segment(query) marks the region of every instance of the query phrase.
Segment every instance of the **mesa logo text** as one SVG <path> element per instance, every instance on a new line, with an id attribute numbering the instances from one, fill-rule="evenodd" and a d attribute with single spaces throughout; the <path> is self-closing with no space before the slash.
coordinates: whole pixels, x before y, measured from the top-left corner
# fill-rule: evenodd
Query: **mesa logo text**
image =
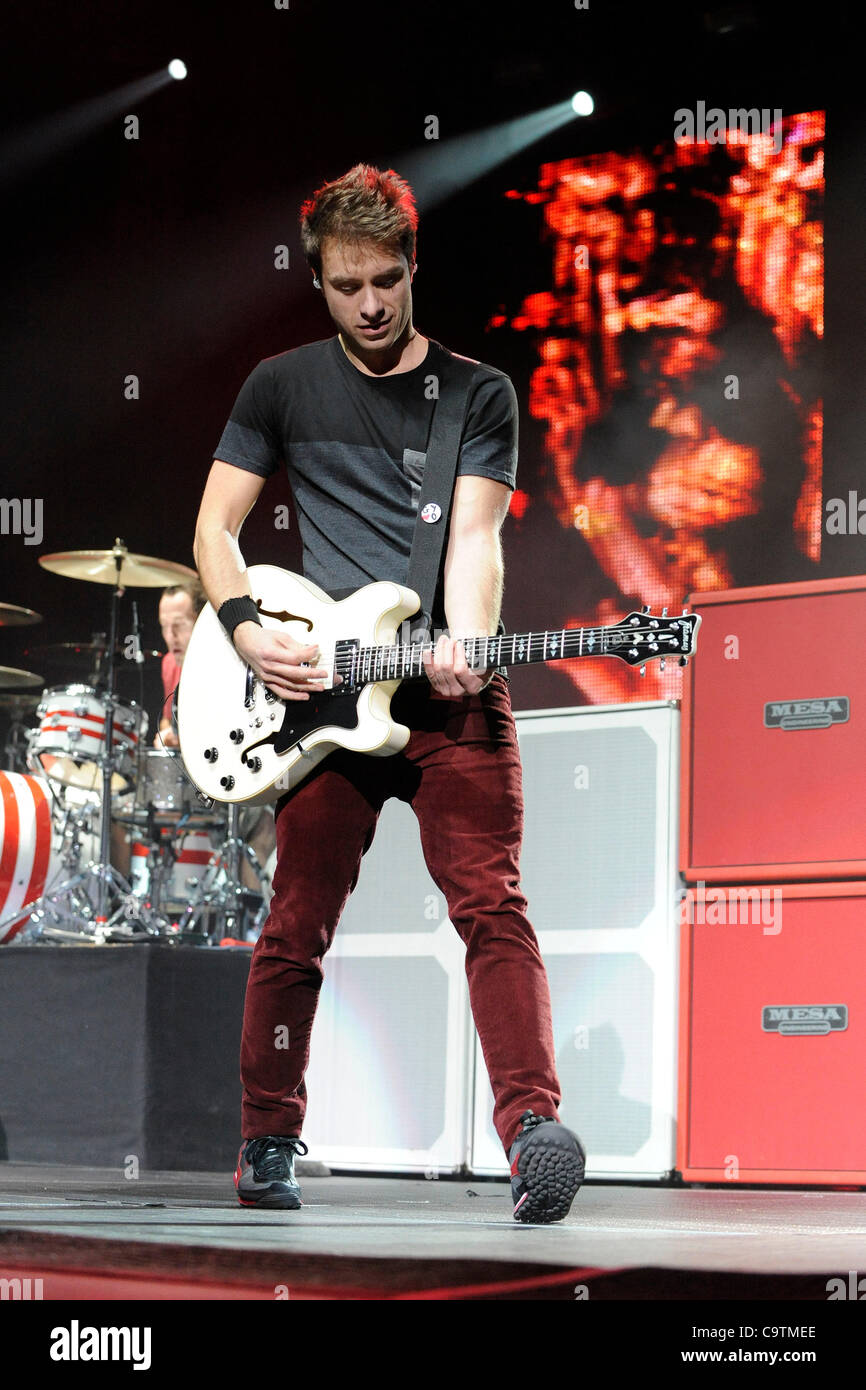
<path id="1" fill-rule="evenodd" d="M 764 707 L 764 725 L 769 729 L 795 730 L 824 729 L 834 724 L 848 722 L 850 715 L 850 702 L 847 696 L 767 702 Z"/>
<path id="2" fill-rule="evenodd" d="M 825 1035 L 834 1031 L 846 1031 L 848 1027 L 848 1008 L 845 1004 L 826 1005 L 765 1006 L 762 1010 L 762 1031 L 775 1032 L 781 1035 Z"/>
<path id="3" fill-rule="evenodd" d="M 51 1330 L 50 1358 L 57 1361 L 132 1361 L 134 1370 L 148 1370 L 151 1365 L 151 1327 L 109 1327 L 81 1326 L 77 1319 L 73 1319 L 69 1327 L 58 1326 Z"/>

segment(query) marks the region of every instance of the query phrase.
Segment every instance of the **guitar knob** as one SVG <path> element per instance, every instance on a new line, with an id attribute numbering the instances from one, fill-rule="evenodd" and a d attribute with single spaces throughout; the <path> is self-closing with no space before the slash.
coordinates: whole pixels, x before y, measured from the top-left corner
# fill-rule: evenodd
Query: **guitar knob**
<path id="1" fill-rule="evenodd" d="M 220 779 L 220 785 L 227 791 L 232 790 L 235 784 L 235 778 L 231 775 L 227 775 Z"/>
<path id="2" fill-rule="evenodd" d="M 232 742 L 236 744 L 241 742 L 244 736 L 242 729 L 234 729 L 229 733 L 229 737 Z"/>
<path id="3" fill-rule="evenodd" d="M 260 757 L 257 756 L 247 759 L 247 766 L 250 771 L 257 774 L 261 769 L 262 764 Z"/>
<path id="4" fill-rule="evenodd" d="M 218 751 L 214 746 L 205 750 L 204 751 L 203 755 L 206 761 L 215 762 L 218 757 Z"/>

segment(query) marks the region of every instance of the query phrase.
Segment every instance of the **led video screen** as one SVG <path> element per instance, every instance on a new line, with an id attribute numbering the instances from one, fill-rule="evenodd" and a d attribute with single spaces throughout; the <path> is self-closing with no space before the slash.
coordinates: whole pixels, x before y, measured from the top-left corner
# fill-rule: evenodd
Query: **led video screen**
<path id="1" fill-rule="evenodd" d="M 521 403 L 535 442 L 511 506 L 507 549 L 516 568 L 530 552 L 538 568 L 555 563 L 558 611 L 545 616 L 551 627 L 608 624 L 646 603 L 678 613 L 688 593 L 804 579 L 816 571 L 821 556 L 824 119 L 822 111 L 784 117 L 779 130 L 754 135 L 732 130 L 722 143 L 668 141 L 654 146 L 543 163 L 535 187 L 507 194 L 537 208 L 538 233 L 549 252 L 549 283 L 530 283 L 518 306 L 493 314 L 488 329 L 521 337 L 530 361 L 528 397 Z M 567 703 L 565 675 L 579 704 L 680 698 L 683 676 L 678 666 L 650 664 L 642 681 L 623 663 L 602 659 L 562 663 L 555 685 L 536 682 L 530 704 Z"/>

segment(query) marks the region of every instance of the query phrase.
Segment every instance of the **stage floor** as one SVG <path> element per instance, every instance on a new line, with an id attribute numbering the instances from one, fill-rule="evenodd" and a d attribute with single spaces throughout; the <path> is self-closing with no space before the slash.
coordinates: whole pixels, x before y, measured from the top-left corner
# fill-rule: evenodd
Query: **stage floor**
<path id="1" fill-rule="evenodd" d="M 43 1278 L 43 1298 L 102 1298 L 579 1297 L 579 1287 L 592 1287 L 593 1296 L 665 1298 L 770 1297 L 827 1298 L 827 1279 L 866 1269 L 866 1192 L 795 1189 L 708 1189 L 596 1184 L 583 1186 L 566 1221 L 550 1226 L 521 1226 L 512 1219 L 508 1185 L 499 1181 L 346 1175 L 308 1176 L 299 1170 L 304 1206 L 297 1212 L 261 1212 L 237 1206 L 229 1173 L 148 1172 L 131 1181 L 115 1170 L 0 1163 L 0 1273 Z"/>

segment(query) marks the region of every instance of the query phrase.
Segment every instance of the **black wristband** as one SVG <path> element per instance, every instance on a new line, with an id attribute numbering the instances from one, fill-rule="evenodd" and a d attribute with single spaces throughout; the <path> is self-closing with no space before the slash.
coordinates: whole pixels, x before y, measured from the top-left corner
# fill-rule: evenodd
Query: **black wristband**
<path id="1" fill-rule="evenodd" d="M 241 622 L 252 621 L 261 626 L 260 618 L 255 601 L 248 594 L 239 597 L 226 600 L 220 607 L 217 615 L 229 638 L 233 639 L 234 630 Z"/>

